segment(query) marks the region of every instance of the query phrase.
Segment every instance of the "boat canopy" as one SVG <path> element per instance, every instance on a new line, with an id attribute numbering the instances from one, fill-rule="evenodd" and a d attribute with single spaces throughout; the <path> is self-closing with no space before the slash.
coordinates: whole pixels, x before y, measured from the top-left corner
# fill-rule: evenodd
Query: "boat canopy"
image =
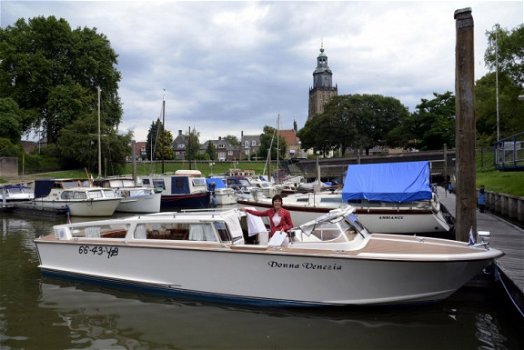
<path id="1" fill-rule="evenodd" d="M 430 166 L 429 161 L 420 161 L 418 162 L 407 162 L 372 164 L 350 164 L 348 168 L 342 193 L 342 198 L 345 202 L 364 199 L 370 201 L 394 202 L 400 203 L 432 199 L 432 192 L 430 186 Z"/>
<path id="2" fill-rule="evenodd" d="M 215 183 L 215 189 L 226 188 L 228 187 L 226 185 L 222 178 L 214 177 L 208 177 L 210 178 L 206 178 L 206 182 L 208 190 L 210 189 L 210 185 L 211 183 Z"/>

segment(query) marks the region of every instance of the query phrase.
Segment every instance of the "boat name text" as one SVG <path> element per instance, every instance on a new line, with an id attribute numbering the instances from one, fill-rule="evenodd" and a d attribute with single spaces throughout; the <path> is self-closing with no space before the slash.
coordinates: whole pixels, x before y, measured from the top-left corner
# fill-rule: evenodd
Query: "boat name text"
<path id="1" fill-rule="evenodd" d="M 403 220 L 404 218 L 404 216 L 385 215 L 381 215 L 383 216 L 379 216 L 379 219 L 390 219 Z"/>
<path id="2" fill-rule="evenodd" d="M 342 266 L 335 263 L 333 264 L 317 264 L 309 262 L 301 263 L 302 264 L 294 263 L 285 263 L 274 261 L 269 261 L 268 264 L 271 268 L 290 269 L 296 269 L 319 270 L 342 270 Z"/>
<path id="3" fill-rule="evenodd" d="M 81 245 L 79 248 L 78 253 L 82 255 L 84 255 L 88 254 L 102 256 L 102 255 L 107 256 L 108 260 L 110 258 L 118 255 L 118 247 L 106 246 L 97 246 Z"/>

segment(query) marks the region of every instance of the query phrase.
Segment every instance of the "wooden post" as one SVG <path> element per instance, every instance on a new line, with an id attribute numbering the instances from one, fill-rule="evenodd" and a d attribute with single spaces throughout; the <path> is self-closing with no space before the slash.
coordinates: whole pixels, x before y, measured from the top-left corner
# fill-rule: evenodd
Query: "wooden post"
<path id="1" fill-rule="evenodd" d="M 476 132 L 474 106 L 474 23 L 470 8 L 455 10 L 454 16 L 456 23 L 456 101 L 456 188 L 456 215 L 455 230 L 457 240 L 468 241 L 470 229 L 476 239 L 476 191 L 475 182 L 476 178 L 475 155 L 475 144 Z"/>

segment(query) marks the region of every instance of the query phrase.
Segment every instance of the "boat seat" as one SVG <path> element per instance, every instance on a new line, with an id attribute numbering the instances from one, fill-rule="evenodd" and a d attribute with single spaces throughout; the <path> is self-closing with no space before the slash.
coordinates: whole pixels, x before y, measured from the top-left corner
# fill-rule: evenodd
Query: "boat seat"
<path id="1" fill-rule="evenodd" d="M 116 229 L 116 230 L 107 231 L 102 233 L 101 236 L 103 238 L 125 238 L 127 231 L 125 230 L 120 230 Z"/>
<path id="2" fill-rule="evenodd" d="M 177 240 L 188 240 L 189 234 L 189 230 L 187 229 L 172 229 L 168 230 L 170 233 L 170 238 L 168 239 Z"/>

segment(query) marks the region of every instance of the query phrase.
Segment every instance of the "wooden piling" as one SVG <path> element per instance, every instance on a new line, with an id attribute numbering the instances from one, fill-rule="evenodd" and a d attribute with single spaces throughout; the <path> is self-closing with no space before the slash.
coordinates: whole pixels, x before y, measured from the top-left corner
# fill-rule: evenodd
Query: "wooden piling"
<path id="1" fill-rule="evenodd" d="M 470 229 L 476 239 L 476 192 L 475 181 L 476 177 L 475 156 L 475 148 L 476 128 L 474 106 L 474 23 L 470 8 L 455 10 L 454 16 L 456 23 L 456 77 L 455 81 L 456 99 L 456 193 L 457 197 L 456 206 L 456 217 L 455 228 L 457 240 L 468 241 Z"/>

